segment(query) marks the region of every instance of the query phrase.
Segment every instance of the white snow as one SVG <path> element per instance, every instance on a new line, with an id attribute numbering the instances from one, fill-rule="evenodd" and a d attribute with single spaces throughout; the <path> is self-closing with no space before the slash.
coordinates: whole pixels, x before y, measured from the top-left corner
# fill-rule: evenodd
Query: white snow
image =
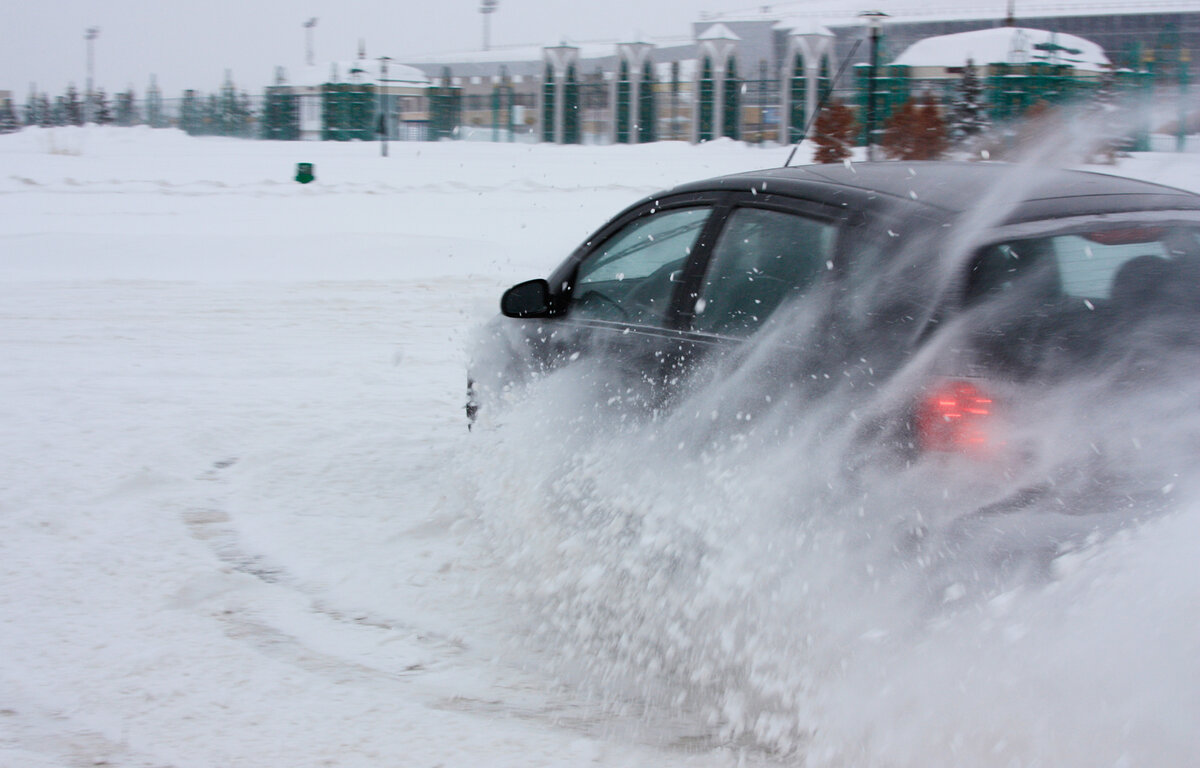
<path id="1" fill-rule="evenodd" d="M 918 67 L 964 67 L 969 60 L 979 67 L 999 63 L 1017 65 L 1036 63 L 1061 64 L 1084 70 L 1103 71 L 1110 63 L 1099 44 L 1077 36 L 1021 27 L 999 27 L 926 38 L 915 43 L 893 60 L 891 64 Z"/>
<path id="2" fill-rule="evenodd" d="M 361 58 L 353 60 L 328 62 L 318 65 L 300 67 L 288 72 L 286 84 L 294 86 L 319 86 L 329 83 L 342 83 L 377 84 L 383 79 L 382 64 L 379 58 Z M 390 60 L 387 67 L 386 80 L 391 85 L 428 86 L 431 80 L 419 69 Z"/>
<path id="3" fill-rule="evenodd" d="M 759 149 L 728 142 L 612 147 L 392 143 L 387 159 L 370 143 L 286 143 L 190 138 L 172 130 L 38 129 L 0 137 L 0 585 L 0 766 L 731 766 L 775 761 L 736 733 L 780 745 L 794 726 L 779 714 L 730 729 L 753 712 L 738 695 L 721 699 L 724 723 L 689 720 L 675 708 L 612 707 L 561 682 L 557 648 L 527 646 L 525 629 L 493 585 L 522 578 L 530 595 L 564 590 L 574 568 L 588 570 L 578 584 L 599 591 L 608 578 L 582 540 L 550 553 L 491 547 L 482 532 L 526 531 L 546 510 L 499 511 L 547 491 L 545 467 L 574 463 L 618 504 L 652 502 L 642 546 L 686 547 L 655 464 L 635 468 L 628 482 L 603 470 L 637 458 L 631 451 L 564 455 L 555 435 L 521 423 L 510 433 L 468 436 L 462 413 L 466 337 L 495 311 L 503 286 L 546 273 L 593 229 L 629 202 L 682 181 L 783 163 L 787 148 Z M 789 764 L 881 765 L 1184 764 L 1198 755 L 1195 630 L 1200 595 L 1193 566 L 1197 516 L 1190 514 L 1101 553 L 1062 561 L 1064 583 L 1044 594 L 998 596 L 982 624 L 962 615 L 914 644 L 889 640 L 884 599 L 878 625 L 860 626 L 854 610 L 818 612 L 828 623 L 783 628 L 828 667 L 803 710 L 823 721 L 811 753 L 782 755 Z M 1121 165 L 1124 173 L 1200 188 L 1198 155 L 1142 155 Z M 755 588 L 756 557 L 750 554 L 710 584 L 738 595 Z M 717 467 L 714 484 L 691 490 L 697 508 L 735 500 L 743 490 Z M 821 632 L 848 644 L 883 648 L 834 674 L 839 654 Z M 720 629 L 718 647 L 733 649 L 755 628 L 750 613 Z M 840 577 L 811 566 L 801 572 L 805 594 Z M 763 666 L 756 678 L 789 682 L 810 672 Z M 314 162 L 317 182 L 302 186 L 291 179 L 297 161 Z M 733 541 L 757 535 L 728 521 Z M 794 598 L 800 579 L 778 594 Z M 769 553 L 779 542 L 750 542 Z M 561 573 L 535 570 L 559 561 Z"/>

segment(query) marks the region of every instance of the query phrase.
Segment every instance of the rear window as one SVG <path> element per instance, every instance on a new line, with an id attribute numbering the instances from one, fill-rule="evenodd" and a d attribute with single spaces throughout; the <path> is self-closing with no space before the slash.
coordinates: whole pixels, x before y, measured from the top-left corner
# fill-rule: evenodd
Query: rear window
<path id="1" fill-rule="evenodd" d="M 1006 292 L 1019 285 L 1022 294 L 1044 300 L 1067 299 L 1085 300 L 1095 305 L 1126 298 L 1150 299 L 1160 288 L 1164 293 L 1178 290 L 1180 281 L 1195 283 L 1200 273 L 1200 230 L 1193 227 L 1144 226 L 1055 235 L 998 243 L 982 250 L 972 264 L 968 276 L 967 299 L 971 301 Z"/>
<path id="2" fill-rule="evenodd" d="M 1072 231 L 995 243 L 979 251 L 970 263 L 966 277 L 965 304 L 975 349 L 985 364 L 998 365 L 1013 373 L 1070 373 L 1080 361 L 1129 358 L 1129 353 L 1160 356 L 1169 349 L 1200 349 L 1200 326 L 1194 314 L 1200 310 L 1200 226 L 1172 224 L 1098 228 L 1091 231 Z"/>

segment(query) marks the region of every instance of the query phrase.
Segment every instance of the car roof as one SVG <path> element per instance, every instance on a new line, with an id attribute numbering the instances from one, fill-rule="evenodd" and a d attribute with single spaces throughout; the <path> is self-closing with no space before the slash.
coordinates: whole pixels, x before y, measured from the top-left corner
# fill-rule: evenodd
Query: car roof
<path id="1" fill-rule="evenodd" d="M 921 162 L 887 161 L 877 162 L 797 166 L 747 172 L 685 184 L 672 191 L 738 190 L 774 193 L 847 205 L 881 199 L 918 207 L 938 209 L 950 215 L 965 213 L 994 194 L 993 202 L 1011 209 L 996 224 L 1067 216 L 1143 210 L 1200 209 L 1200 195 L 1167 186 L 1106 174 L 988 162 Z"/>

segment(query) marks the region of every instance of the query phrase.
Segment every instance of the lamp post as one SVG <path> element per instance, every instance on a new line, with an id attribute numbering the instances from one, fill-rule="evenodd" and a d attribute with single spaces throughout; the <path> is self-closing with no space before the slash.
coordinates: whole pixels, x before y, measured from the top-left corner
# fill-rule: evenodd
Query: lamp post
<path id="1" fill-rule="evenodd" d="M 86 90 L 83 109 L 83 123 L 89 123 L 91 118 L 94 66 L 94 42 L 101 30 L 94 26 L 85 29 L 87 75 Z"/>
<path id="2" fill-rule="evenodd" d="M 379 100 L 379 126 L 382 157 L 388 157 L 388 137 L 389 127 L 387 103 L 385 92 L 388 75 L 387 68 L 390 57 L 380 56 Z"/>
<path id="3" fill-rule="evenodd" d="M 866 118 L 866 133 L 867 155 L 868 161 L 874 161 L 876 157 L 875 143 L 876 123 L 876 90 L 879 61 L 879 47 L 880 31 L 883 21 L 888 15 L 880 10 L 860 12 L 859 17 L 867 21 L 870 31 L 870 72 L 868 82 L 868 86 Z"/>
<path id="4" fill-rule="evenodd" d="M 317 17 L 312 17 L 302 25 L 306 30 L 306 62 L 307 66 L 314 66 L 313 30 L 317 23 Z"/>
<path id="5" fill-rule="evenodd" d="M 483 17 L 483 50 L 486 51 L 490 50 L 490 16 L 497 10 L 498 0 L 481 0 L 479 11 Z"/>

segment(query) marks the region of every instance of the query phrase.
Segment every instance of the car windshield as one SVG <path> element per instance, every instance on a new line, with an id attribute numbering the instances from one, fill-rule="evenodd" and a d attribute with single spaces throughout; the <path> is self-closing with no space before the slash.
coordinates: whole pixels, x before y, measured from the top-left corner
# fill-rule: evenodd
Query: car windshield
<path id="1" fill-rule="evenodd" d="M 969 265 L 965 294 L 966 308 L 981 308 L 979 337 L 989 358 L 1022 368 L 1040 365 L 1050 359 L 1089 357 L 1112 349 L 1114 343 L 1127 343 L 1134 333 L 1143 352 L 1184 343 L 1196 346 L 1195 313 L 1200 307 L 1200 224 L 1137 223 L 1006 240 L 983 247 Z"/>

